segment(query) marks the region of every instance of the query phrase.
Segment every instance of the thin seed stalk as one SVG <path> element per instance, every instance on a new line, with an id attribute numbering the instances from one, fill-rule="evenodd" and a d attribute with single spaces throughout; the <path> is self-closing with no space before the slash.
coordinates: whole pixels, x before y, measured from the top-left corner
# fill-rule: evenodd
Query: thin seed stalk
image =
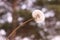
<path id="1" fill-rule="evenodd" d="M 12 36 L 20 27 L 24 26 L 24 25 L 34 19 L 32 18 L 28 20 L 23 23 L 22 24 L 22 25 L 17 26 L 10 34 L 8 37 L 8 38 Z"/>

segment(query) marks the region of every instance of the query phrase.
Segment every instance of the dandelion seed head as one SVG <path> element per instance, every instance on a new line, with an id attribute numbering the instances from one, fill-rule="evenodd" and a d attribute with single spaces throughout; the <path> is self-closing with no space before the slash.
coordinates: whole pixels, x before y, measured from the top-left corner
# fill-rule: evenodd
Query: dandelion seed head
<path id="1" fill-rule="evenodd" d="M 36 23 L 40 23 L 44 22 L 45 18 L 44 13 L 42 11 L 38 10 L 34 10 L 32 13 L 32 16 L 36 22 Z"/>

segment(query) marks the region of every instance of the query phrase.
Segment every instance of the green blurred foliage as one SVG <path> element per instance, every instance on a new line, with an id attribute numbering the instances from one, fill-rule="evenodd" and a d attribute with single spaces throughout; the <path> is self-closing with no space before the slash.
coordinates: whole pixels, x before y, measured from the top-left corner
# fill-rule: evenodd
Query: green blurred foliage
<path id="1" fill-rule="evenodd" d="M 53 9 L 55 12 L 55 16 L 59 21 L 60 19 L 60 5 L 48 5 L 48 7 L 47 5 L 48 9 Z"/>
<path id="2" fill-rule="evenodd" d="M 35 4 L 39 6 L 43 6 L 43 1 L 41 0 L 37 0 Z"/>
<path id="3" fill-rule="evenodd" d="M 1 26 L 3 27 L 0 27 L 0 29 L 5 29 L 6 31 L 10 30 L 8 29 L 12 27 L 12 25 L 8 23 L 6 23 Z"/>
<path id="4" fill-rule="evenodd" d="M 32 18 L 32 13 L 28 10 L 20 10 L 18 13 L 20 16 L 25 18 L 25 20 L 27 20 L 31 18 Z"/>
<path id="5" fill-rule="evenodd" d="M 50 11 L 52 8 L 52 11 L 53 9 L 56 15 L 54 16 L 58 19 L 56 20 L 60 20 L 60 0 L 49 0 L 51 1 L 45 0 L 37 0 L 36 5 L 40 6 L 44 6 L 48 8 Z"/>

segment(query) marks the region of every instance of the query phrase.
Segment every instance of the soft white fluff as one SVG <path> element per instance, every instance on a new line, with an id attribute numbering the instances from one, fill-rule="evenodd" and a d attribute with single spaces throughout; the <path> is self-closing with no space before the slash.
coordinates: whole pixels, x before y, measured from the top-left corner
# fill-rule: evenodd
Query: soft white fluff
<path id="1" fill-rule="evenodd" d="M 45 18 L 44 13 L 42 11 L 38 10 L 34 10 L 32 13 L 32 17 L 35 19 L 36 23 L 40 23 L 44 22 Z"/>

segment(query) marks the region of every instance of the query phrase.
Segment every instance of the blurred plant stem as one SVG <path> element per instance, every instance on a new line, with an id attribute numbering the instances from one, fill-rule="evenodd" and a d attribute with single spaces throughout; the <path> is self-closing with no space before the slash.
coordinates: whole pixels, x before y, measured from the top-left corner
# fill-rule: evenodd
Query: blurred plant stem
<path id="1" fill-rule="evenodd" d="M 15 33 L 20 27 L 25 25 L 27 23 L 33 20 L 33 18 L 32 18 L 28 20 L 23 23 L 15 28 L 10 34 L 8 37 L 8 38 L 15 34 Z"/>
<path id="2" fill-rule="evenodd" d="M 19 0 L 12 0 L 12 7 L 13 11 L 12 15 L 13 17 L 12 26 L 12 30 L 16 28 L 17 26 L 17 20 L 18 16 L 16 12 L 17 1 Z M 16 34 L 16 32 L 11 36 L 11 40 L 14 40 L 14 38 Z"/>

